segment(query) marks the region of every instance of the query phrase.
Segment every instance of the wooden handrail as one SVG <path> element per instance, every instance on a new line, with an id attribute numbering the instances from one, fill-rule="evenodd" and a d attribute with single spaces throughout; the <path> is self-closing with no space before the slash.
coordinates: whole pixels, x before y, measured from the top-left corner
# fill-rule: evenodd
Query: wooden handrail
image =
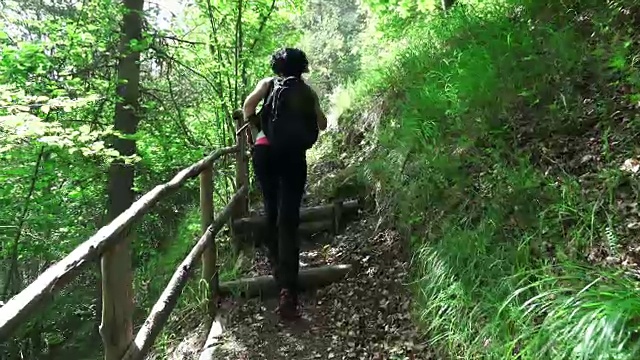
<path id="1" fill-rule="evenodd" d="M 178 173 L 168 182 L 157 186 L 140 198 L 110 223 L 100 229 L 91 237 L 76 248 L 64 258 L 44 271 L 38 278 L 22 291 L 10 299 L 5 305 L 0 308 L 0 341 L 5 341 L 17 328 L 20 324 L 30 318 L 37 309 L 52 301 L 56 293 L 77 276 L 80 270 L 93 261 L 97 260 L 102 253 L 116 244 L 120 238 L 118 236 L 120 232 L 128 227 L 146 213 L 161 199 L 179 188 L 188 180 L 197 176 L 204 170 L 211 167 L 214 161 L 225 155 L 239 152 L 244 147 L 237 145 L 215 151 L 203 159 Z"/>
<path id="2" fill-rule="evenodd" d="M 202 266 L 201 278 L 207 285 L 208 315 L 212 321 L 216 313 L 216 297 L 237 289 L 247 294 L 265 293 L 277 288 L 272 277 L 261 277 L 218 284 L 217 250 L 215 238 L 224 225 L 228 223 L 233 235 L 234 250 L 238 250 L 244 235 L 238 228 L 243 224 L 262 225 L 259 219 L 243 219 L 248 213 L 248 156 L 243 131 L 250 131 L 247 124 L 242 122 L 242 111 L 235 111 L 232 116 L 236 122 L 236 145 L 215 151 L 196 163 L 180 171 L 169 181 L 155 187 L 137 200 L 127 209 L 61 260 L 47 269 L 34 281 L 0 308 L 0 342 L 4 341 L 15 332 L 19 325 L 35 315 L 35 311 L 51 302 L 56 294 L 78 275 L 88 264 L 101 258 L 103 312 L 100 330 L 105 351 L 105 360 L 142 360 L 147 355 L 175 307 L 182 292 L 200 259 Z M 133 275 L 130 264 L 128 231 L 136 221 L 146 214 L 155 204 L 196 176 L 200 176 L 201 237 L 177 268 L 137 334 L 133 338 Z M 227 154 L 235 154 L 236 179 L 236 193 L 214 220 L 213 214 L 213 165 L 216 160 Z M 356 209 L 358 204 L 340 204 L 340 206 L 311 208 L 301 213 L 303 218 L 321 215 L 332 219 L 319 222 L 323 229 L 332 227 L 337 230 L 337 224 L 343 210 Z M 336 266 L 319 269 L 302 270 L 301 278 L 315 279 L 314 284 L 325 284 L 345 276 L 351 266 Z M 209 338 L 217 332 L 218 327 L 214 326 Z M 118 256 L 118 261 L 110 261 L 113 256 Z"/>
<path id="3" fill-rule="evenodd" d="M 139 360 L 143 359 L 150 349 L 154 342 L 158 334 L 166 322 L 170 314 L 174 308 L 181 293 L 198 260 L 207 247 L 211 246 L 214 238 L 231 216 L 232 209 L 240 199 L 247 195 L 248 188 L 244 185 L 234 196 L 219 216 L 214 221 L 193 248 L 174 273 L 169 283 L 152 309 L 144 324 L 137 334 L 135 339 L 127 351 L 122 360 Z"/>

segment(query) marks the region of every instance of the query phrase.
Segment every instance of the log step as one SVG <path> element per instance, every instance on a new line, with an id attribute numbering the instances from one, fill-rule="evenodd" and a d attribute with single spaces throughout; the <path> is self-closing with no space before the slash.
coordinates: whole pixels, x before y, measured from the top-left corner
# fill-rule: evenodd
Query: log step
<path id="1" fill-rule="evenodd" d="M 260 296 L 264 298 L 278 296 L 278 288 L 272 275 L 267 276 L 261 276 L 241 279 L 232 281 L 224 282 L 219 285 L 219 294 L 224 295 L 231 295 L 236 294 L 245 297 L 251 297 Z M 337 265 L 329 265 L 304 269 L 301 269 L 299 273 L 299 285 L 303 291 L 319 288 L 341 280 L 347 275 L 353 266 L 346 264 L 339 264 Z"/>
<path id="2" fill-rule="evenodd" d="M 300 222 L 301 220 L 300 231 L 301 235 L 327 230 L 330 230 L 340 223 L 342 218 L 352 215 L 360 208 L 360 203 L 356 200 L 341 203 L 303 208 L 300 213 Z M 238 219 L 233 222 L 233 231 L 239 235 L 251 232 L 263 232 L 266 221 L 265 216 L 254 216 L 252 217 Z"/>
<path id="3" fill-rule="evenodd" d="M 308 237 L 313 235 L 325 231 L 333 231 L 334 227 L 334 222 L 330 220 L 326 220 L 322 221 L 317 221 L 301 223 L 298 231 L 301 236 Z"/>

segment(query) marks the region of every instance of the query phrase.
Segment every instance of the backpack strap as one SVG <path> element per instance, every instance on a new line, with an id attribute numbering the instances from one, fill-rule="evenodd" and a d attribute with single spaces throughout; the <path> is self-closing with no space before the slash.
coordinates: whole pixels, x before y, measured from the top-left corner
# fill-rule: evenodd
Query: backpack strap
<path id="1" fill-rule="evenodd" d="M 264 98 L 263 97 L 263 101 L 267 101 L 266 100 L 271 92 L 273 90 L 276 78 L 277 77 L 272 77 L 268 83 L 268 89 L 266 94 Z"/>
<path id="2" fill-rule="evenodd" d="M 267 91 L 262 101 L 262 106 L 258 114 L 260 120 L 260 124 L 258 130 L 260 131 L 264 131 L 269 117 L 272 110 L 269 108 L 270 106 L 268 102 L 275 86 L 276 77 L 272 77 L 269 81 Z"/>
<path id="3" fill-rule="evenodd" d="M 280 86 L 276 88 L 274 83 L 275 90 L 272 90 L 273 94 L 274 101 L 275 109 L 271 109 L 275 117 L 277 117 L 280 107 L 277 103 L 281 96 L 283 92 L 289 91 L 293 87 L 300 87 L 305 89 L 309 89 L 309 88 L 305 81 L 300 77 L 294 76 L 285 77 L 283 78 L 279 77 L 274 81 L 277 81 Z"/>

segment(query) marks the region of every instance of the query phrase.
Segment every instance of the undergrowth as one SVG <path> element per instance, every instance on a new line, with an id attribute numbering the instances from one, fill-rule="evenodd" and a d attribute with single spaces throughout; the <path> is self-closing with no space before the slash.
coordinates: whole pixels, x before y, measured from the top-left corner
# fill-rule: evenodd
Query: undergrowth
<path id="1" fill-rule="evenodd" d="M 200 237 L 200 209 L 196 207 L 188 211 L 186 215 L 177 226 L 175 239 L 147 261 L 136 278 L 138 282 L 136 286 L 145 288 L 144 298 L 137 299 L 140 315 L 146 316 L 165 288 L 177 268 L 191 250 Z M 208 305 L 207 296 L 210 287 L 200 277 L 201 267 L 198 267 L 189 282 L 185 286 L 167 325 L 163 330 L 154 346 L 155 359 L 163 359 L 167 358 L 169 350 L 174 348 L 198 326 L 203 323 L 202 314 L 208 314 Z M 233 280 L 239 277 L 250 262 L 242 256 L 235 255 L 229 239 L 221 231 L 216 239 L 217 248 L 218 278 L 220 282 Z"/>
<path id="2" fill-rule="evenodd" d="M 550 2 L 496 1 L 461 1 L 449 14 L 431 15 L 427 21 L 404 20 L 406 30 L 397 37 L 368 43 L 374 50 L 384 47 L 393 53 L 363 71 L 360 77 L 333 98 L 341 127 L 338 151 L 350 151 L 353 165 L 367 181 L 378 204 L 388 205 L 398 226 L 403 229 L 415 249 L 413 268 L 415 273 L 416 313 L 435 347 L 452 358 L 510 359 L 631 359 L 639 357 L 640 302 L 637 281 L 628 274 L 637 264 L 630 252 L 636 236 L 619 204 L 637 203 L 637 179 L 619 169 L 624 159 L 637 155 L 633 140 L 640 129 L 636 111 L 640 92 L 639 49 L 637 26 L 640 22 L 640 7 L 629 0 L 604 1 L 586 0 Z"/>

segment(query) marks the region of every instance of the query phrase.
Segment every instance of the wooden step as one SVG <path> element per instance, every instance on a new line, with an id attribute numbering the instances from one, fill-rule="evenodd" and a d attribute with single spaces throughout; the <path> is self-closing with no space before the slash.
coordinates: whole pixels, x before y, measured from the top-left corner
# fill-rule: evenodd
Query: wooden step
<path id="1" fill-rule="evenodd" d="M 219 294 L 224 295 L 239 295 L 243 297 L 251 297 L 260 296 L 264 298 L 278 296 L 278 288 L 272 275 L 267 276 L 261 276 L 241 279 L 233 281 L 224 282 L 219 285 Z M 299 273 L 299 285 L 303 291 L 319 288 L 341 280 L 347 275 L 353 266 L 346 264 L 339 264 L 337 265 L 329 265 L 311 268 L 301 269 Z"/>
<path id="2" fill-rule="evenodd" d="M 239 295 L 245 297 L 250 297 L 261 296 L 264 298 L 278 296 L 278 288 L 272 276 L 260 276 L 221 283 L 218 294 L 223 295 Z M 352 269 L 351 265 L 329 265 L 325 266 L 303 269 L 299 273 L 299 282 L 303 290 L 309 290 L 328 285 L 341 280 L 346 277 Z M 226 329 L 229 316 L 229 310 L 219 309 L 214 321 L 211 324 L 207 338 L 198 360 L 212 360 L 216 359 L 216 349 L 224 343 L 223 335 Z"/>
<path id="3" fill-rule="evenodd" d="M 329 205 L 325 205 L 303 208 L 300 213 L 300 234 L 304 236 L 323 231 L 330 231 L 340 227 L 342 220 L 351 216 L 356 213 L 361 206 L 358 200 L 339 202 Z M 239 235 L 250 233 L 263 233 L 266 222 L 265 216 L 254 216 L 252 217 L 238 219 L 233 222 L 233 231 Z"/>

